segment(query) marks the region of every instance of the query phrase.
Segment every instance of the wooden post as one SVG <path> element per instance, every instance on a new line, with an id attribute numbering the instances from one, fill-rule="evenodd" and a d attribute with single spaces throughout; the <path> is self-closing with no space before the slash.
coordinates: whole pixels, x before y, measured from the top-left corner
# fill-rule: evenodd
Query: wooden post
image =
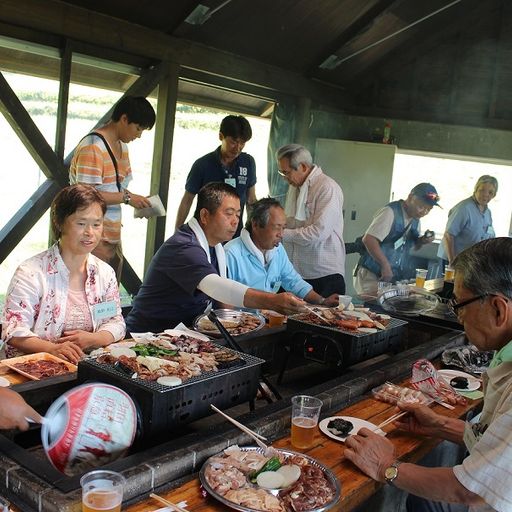
<path id="1" fill-rule="evenodd" d="M 175 116 L 178 91 L 179 65 L 173 62 L 169 62 L 167 72 L 162 79 L 158 87 L 158 99 L 153 160 L 150 195 L 158 194 L 167 210 L 169 190 L 170 172 Z M 149 218 L 147 232 L 144 271 L 146 271 L 153 256 L 165 239 L 165 229 L 167 217 Z"/>

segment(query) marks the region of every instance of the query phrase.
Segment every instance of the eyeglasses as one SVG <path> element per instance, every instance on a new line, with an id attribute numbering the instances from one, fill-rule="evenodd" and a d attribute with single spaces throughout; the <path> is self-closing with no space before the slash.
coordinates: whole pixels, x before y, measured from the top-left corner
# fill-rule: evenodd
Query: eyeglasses
<path id="1" fill-rule="evenodd" d="M 292 174 L 290 173 L 294 171 L 284 171 L 280 169 L 277 170 L 279 171 L 277 171 L 279 175 L 286 178 L 289 174 Z"/>
<path id="2" fill-rule="evenodd" d="M 491 296 L 499 296 L 496 294 L 486 293 L 471 298 L 459 303 L 456 302 L 455 298 L 450 299 L 448 302 L 448 307 L 453 313 L 457 315 L 461 308 L 462 308 L 478 300 L 481 300 Z M 501 295 L 498 295 L 501 297 L 508 302 L 508 298 Z"/>

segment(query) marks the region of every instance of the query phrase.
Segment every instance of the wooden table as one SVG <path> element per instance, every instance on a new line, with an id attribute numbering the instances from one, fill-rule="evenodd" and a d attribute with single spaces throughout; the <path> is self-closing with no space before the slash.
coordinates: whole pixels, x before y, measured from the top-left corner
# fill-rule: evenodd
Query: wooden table
<path id="1" fill-rule="evenodd" d="M 350 511 L 373 495 L 382 485 L 363 474 L 353 464 L 343 458 L 344 444 L 330 439 L 317 429 L 312 448 L 305 450 L 297 450 L 291 445 L 289 436 L 274 442 L 273 447 L 300 451 L 318 460 L 331 469 L 341 482 L 341 500 L 333 510 Z M 159 495 L 175 503 L 186 501 L 188 510 L 192 512 L 220 512 L 230 510 L 212 497 L 205 498 L 201 496 L 199 487 L 200 483 L 197 477 L 192 477 L 189 481 L 175 489 Z M 390 424 L 382 429 L 388 433 L 387 437 L 396 445 L 398 457 L 405 461 L 416 462 L 435 447 L 440 441 L 417 436 L 399 431 Z M 394 407 L 371 398 L 367 398 L 337 413 L 365 419 L 377 425 L 393 414 Z M 436 412 L 452 417 L 463 418 L 468 411 L 477 407 L 481 401 L 473 401 L 469 400 L 467 406 L 458 406 L 453 410 L 449 410 L 436 404 L 432 407 Z M 155 500 L 148 497 L 141 502 L 124 509 L 127 512 L 149 512 L 163 507 Z"/>

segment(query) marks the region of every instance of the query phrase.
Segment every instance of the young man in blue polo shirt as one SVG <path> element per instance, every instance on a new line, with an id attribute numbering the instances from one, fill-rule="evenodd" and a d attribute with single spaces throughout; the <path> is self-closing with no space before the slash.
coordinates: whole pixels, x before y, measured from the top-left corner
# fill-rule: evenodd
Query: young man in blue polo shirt
<path id="1" fill-rule="evenodd" d="M 256 179 L 256 167 L 254 157 L 242 151 L 246 143 L 252 136 L 252 130 L 248 121 L 242 116 L 228 115 L 221 121 L 219 136 L 221 144 L 215 151 L 207 154 L 195 161 L 188 175 L 185 187 L 185 192 L 178 209 L 175 226 L 176 230 L 185 223 L 195 196 L 204 185 L 211 182 L 223 182 L 234 187 L 240 197 L 241 209 L 240 221 L 235 236 L 239 236 L 243 224 L 242 220 L 244 209 L 246 204 L 250 205 L 256 201 L 255 189 Z"/>

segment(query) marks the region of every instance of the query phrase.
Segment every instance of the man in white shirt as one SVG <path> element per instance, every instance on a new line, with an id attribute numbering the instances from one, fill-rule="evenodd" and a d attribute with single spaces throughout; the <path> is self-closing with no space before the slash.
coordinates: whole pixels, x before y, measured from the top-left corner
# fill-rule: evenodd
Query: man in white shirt
<path id="1" fill-rule="evenodd" d="M 376 213 L 372 222 L 362 239 L 367 252 L 362 254 L 355 271 L 354 280 L 354 288 L 360 294 L 376 295 L 379 281 L 386 281 L 390 282 L 414 277 L 408 264 L 409 255 L 411 248 L 417 249 L 423 245 L 432 242 L 434 238 L 434 234 L 420 236 L 420 219 L 429 213 L 434 206 L 438 205 L 439 197 L 434 186 L 429 183 L 420 183 L 413 188 L 406 199 L 391 202 Z"/>
<path id="2" fill-rule="evenodd" d="M 295 268 L 304 279 L 313 286 L 314 291 L 324 297 L 345 293 L 345 247 L 343 239 L 343 193 L 341 187 L 331 178 L 325 175 L 320 167 L 314 164 L 310 152 L 305 148 L 297 144 L 289 144 L 277 149 L 276 156 L 280 175 L 284 177 L 290 186 L 288 192 L 285 207 L 287 221 L 282 240 L 288 255 Z"/>
<path id="3" fill-rule="evenodd" d="M 451 441 L 465 446 L 469 454 L 460 465 L 453 467 L 425 467 L 410 463 L 402 463 L 397 459 L 392 441 L 365 428 L 346 440 L 345 457 L 375 480 L 388 483 L 410 493 L 407 509 L 412 512 L 459 511 L 453 504 L 468 505 L 471 512 L 512 511 L 512 282 L 512 239 L 503 237 L 482 241 L 459 254 L 453 262 L 455 270 L 454 292 L 451 307 L 463 326 L 467 337 L 480 351 L 498 350 L 487 371 L 483 374 L 484 392 L 483 410 L 478 422 L 473 424 L 435 413 L 427 407 L 399 402 L 399 406 L 410 413 L 395 423 L 396 426 L 412 433 Z"/>

